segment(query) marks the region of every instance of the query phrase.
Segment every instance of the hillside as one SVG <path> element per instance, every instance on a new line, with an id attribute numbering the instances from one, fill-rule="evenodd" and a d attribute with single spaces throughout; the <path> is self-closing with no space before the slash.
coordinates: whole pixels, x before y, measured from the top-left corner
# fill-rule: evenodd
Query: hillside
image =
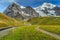
<path id="1" fill-rule="evenodd" d="M 13 26 L 17 26 L 17 22 L 18 23 L 16 20 L 9 17 L 2 13 L 0 13 L 0 28 L 5 27 Z"/>
<path id="2" fill-rule="evenodd" d="M 2 13 L 0 13 L 0 20 L 3 20 L 1 19 L 5 20 L 9 20 L 9 17 Z"/>
<path id="3" fill-rule="evenodd" d="M 46 25 L 49 24 L 49 25 L 52 24 L 54 27 L 52 29 L 54 29 L 54 30 L 51 31 L 51 30 L 48 30 L 49 28 L 46 29 L 46 32 L 47 30 L 50 32 L 54 31 L 53 33 L 57 33 L 57 34 L 60 34 L 59 32 L 58 32 L 59 30 L 56 30 L 56 29 L 60 29 L 57 26 L 55 30 L 55 26 L 54 25 L 59 25 L 60 23 L 59 23 L 60 21 L 59 20 L 60 20 L 60 18 L 59 17 L 36 17 L 36 18 L 32 18 L 27 21 L 27 20 L 25 20 L 23 21 L 23 20 L 17 21 L 16 19 L 11 18 L 5 15 L 5 14 L 0 13 L 1 16 L 0 16 L 0 28 L 7 27 L 11 26 L 15 28 L 13 30 L 9 31 L 9 33 L 1 38 L 0 38 L 0 40 L 13 40 L 14 39 L 14 40 L 58 40 L 58 38 L 56 38 L 48 34 L 44 33 L 43 32 L 39 31 L 36 28 L 38 28 L 38 27 L 45 30 L 44 28 L 46 28 L 44 26 L 46 24 Z M 35 24 L 45 24 L 43 26 L 41 25 L 41 27 L 39 27 L 40 25 L 35 25 Z M 34 25 L 31 25 L 31 24 L 34 24 Z M 16 28 L 15 26 L 17 26 Z M 13 34 L 12 34 L 13 31 Z M 51 29 L 51 28 L 50 28 Z M 56 31 L 55 31 L 56 30 Z"/>
<path id="4" fill-rule="evenodd" d="M 37 18 L 32 18 L 27 21 L 31 23 L 31 24 L 35 24 L 44 25 L 60 25 L 60 17 L 35 17 Z"/>

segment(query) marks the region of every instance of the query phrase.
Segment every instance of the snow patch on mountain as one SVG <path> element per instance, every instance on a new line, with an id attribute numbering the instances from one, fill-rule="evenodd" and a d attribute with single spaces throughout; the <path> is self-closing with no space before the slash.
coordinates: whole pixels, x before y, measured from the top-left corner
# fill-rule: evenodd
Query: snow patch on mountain
<path id="1" fill-rule="evenodd" d="M 56 16 L 56 15 L 54 10 L 52 10 L 55 6 L 56 8 L 56 5 L 49 3 L 43 3 L 43 4 L 35 8 L 34 9 L 41 15 L 39 16 L 44 16 L 42 15 L 47 16 Z"/>
<path id="2" fill-rule="evenodd" d="M 44 7 L 52 9 L 53 8 L 57 6 L 50 3 L 42 3 L 44 4 L 40 7 L 42 8 L 46 8 Z"/>

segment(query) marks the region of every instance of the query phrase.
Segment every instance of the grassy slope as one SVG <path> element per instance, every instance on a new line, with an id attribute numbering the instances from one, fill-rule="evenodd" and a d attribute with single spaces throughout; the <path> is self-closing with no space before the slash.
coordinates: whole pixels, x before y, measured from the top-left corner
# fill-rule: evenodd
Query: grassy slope
<path id="1" fill-rule="evenodd" d="M 10 26 L 17 26 L 18 22 L 16 20 L 9 17 L 2 13 L 0 13 L 0 28 Z"/>
<path id="2" fill-rule="evenodd" d="M 16 29 L 14 29 L 12 32 L 9 33 L 9 35 L 3 37 L 3 38 L 1 38 L 1 40 L 13 40 L 14 39 L 14 40 L 58 40 L 48 35 L 44 34 L 44 33 L 39 32 L 34 29 L 34 27 L 32 26 L 29 27 L 28 22 L 27 22 L 27 25 L 25 24 L 26 22 L 25 23 L 22 21 L 17 22 L 15 19 L 10 18 L 4 14 L 0 14 L 0 15 L 3 15 L 0 17 L 0 22 L 2 25 L 0 25 L 1 27 L 2 25 L 6 25 L 6 28 L 7 26 L 27 26 L 27 27 L 20 27 L 20 28 L 16 28 Z M 56 17 L 50 17 L 48 18 L 48 17 L 44 17 L 44 18 L 33 18 L 32 20 L 29 20 L 30 23 L 32 23 L 32 24 L 39 24 L 39 25 L 42 24 L 43 25 L 44 24 L 45 25 L 45 24 L 50 24 L 51 25 L 52 24 L 52 25 L 59 25 L 60 23 L 59 23 L 60 22 L 60 18 L 56 18 Z M 56 23 L 55 21 L 57 21 Z M 19 23 L 19 22 L 21 22 Z M 3 24 L 3 23 L 5 23 Z M 52 21 L 51 21 L 52 20 Z M 54 24 L 53 23 L 54 23 Z M 4 26 L 5 27 L 5 26 Z"/>
<path id="3" fill-rule="evenodd" d="M 11 31 L 9 35 L 7 35 L 2 38 L 0 40 L 59 40 L 52 37 L 36 30 L 35 28 L 35 26 L 28 26 L 28 27 L 26 27 L 24 26 L 24 27 L 19 27 L 14 29 L 12 32 Z M 13 31 L 14 31 L 14 32 Z M 13 32 L 13 33 L 12 33 Z"/>
<path id="4" fill-rule="evenodd" d="M 40 29 L 41 28 L 47 31 L 58 34 L 60 35 L 60 25 L 40 25 Z"/>
<path id="5" fill-rule="evenodd" d="M 27 21 L 31 23 L 31 24 L 35 24 L 44 25 L 60 25 L 60 17 L 40 17 L 38 18 L 37 16 L 36 18 L 32 18 Z"/>
<path id="6" fill-rule="evenodd" d="M 41 28 L 50 32 L 51 32 L 55 33 L 60 34 L 60 17 L 42 17 L 38 18 L 32 18 L 27 21 L 30 22 L 30 23 L 35 25 L 36 23 L 37 26 L 40 25 L 40 29 Z"/>

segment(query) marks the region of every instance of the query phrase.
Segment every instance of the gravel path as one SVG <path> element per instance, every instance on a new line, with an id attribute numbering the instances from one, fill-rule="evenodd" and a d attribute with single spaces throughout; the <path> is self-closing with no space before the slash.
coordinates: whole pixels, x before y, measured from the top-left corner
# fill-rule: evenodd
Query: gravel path
<path id="1" fill-rule="evenodd" d="M 0 31 L 0 38 L 6 35 L 8 35 L 9 32 L 13 30 L 11 29 L 15 29 L 13 28 L 6 28 L 8 29 L 4 28 L 6 29 Z"/>

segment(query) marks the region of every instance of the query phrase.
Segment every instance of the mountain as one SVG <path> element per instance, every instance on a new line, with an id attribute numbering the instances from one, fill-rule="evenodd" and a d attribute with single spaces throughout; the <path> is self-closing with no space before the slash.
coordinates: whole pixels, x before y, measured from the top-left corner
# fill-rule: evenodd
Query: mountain
<path id="1" fill-rule="evenodd" d="M 20 14 L 22 14 L 22 11 L 19 5 L 20 4 L 18 4 L 15 2 L 10 5 L 8 7 L 4 12 L 5 14 L 9 16 L 9 17 L 22 19 L 24 17 Z"/>
<path id="2" fill-rule="evenodd" d="M 18 19 L 27 19 L 28 18 L 35 17 L 39 16 L 39 15 L 33 8 L 29 6 L 21 8 L 23 7 L 19 5 L 19 4 L 15 2 L 13 3 L 7 7 L 7 9 L 3 12 L 10 17 Z"/>
<path id="3" fill-rule="evenodd" d="M 35 8 L 36 11 L 40 14 L 40 16 L 59 16 L 57 14 L 60 14 L 60 12 L 57 12 L 60 11 L 60 10 L 59 10 L 60 8 L 57 6 L 53 4 L 50 3 L 43 3 L 42 5 Z M 42 14 L 42 15 L 41 15 Z"/>
<path id="4" fill-rule="evenodd" d="M 57 6 L 53 4 L 49 3 L 44 3 L 41 5 L 35 8 L 35 9 L 29 6 L 24 7 L 19 5 L 19 4 L 15 2 L 13 3 L 7 7 L 7 9 L 3 12 L 10 17 L 15 18 L 21 20 L 19 19 L 25 20 L 23 19 L 28 19 L 29 18 L 43 16 L 41 17 L 48 16 L 56 16 L 54 17 L 59 16 L 60 16 L 60 7 Z"/>
<path id="5" fill-rule="evenodd" d="M 39 12 L 38 14 L 32 7 L 28 6 L 27 7 L 22 9 L 22 10 L 24 13 L 26 17 L 26 18 L 37 17 L 39 16 Z"/>
<path id="6" fill-rule="evenodd" d="M 51 9 L 57 6 L 50 3 L 43 3 L 41 7 L 41 9 L 45 10 L 45 7 L 49 9 L 50 8 Z"/>
<path id="7" fill-rule="evenodd" d="M 53 10 L 54 10 L 56 15 L 59 16 L 60 16 L 60 7 L 54 7 Z"/>

